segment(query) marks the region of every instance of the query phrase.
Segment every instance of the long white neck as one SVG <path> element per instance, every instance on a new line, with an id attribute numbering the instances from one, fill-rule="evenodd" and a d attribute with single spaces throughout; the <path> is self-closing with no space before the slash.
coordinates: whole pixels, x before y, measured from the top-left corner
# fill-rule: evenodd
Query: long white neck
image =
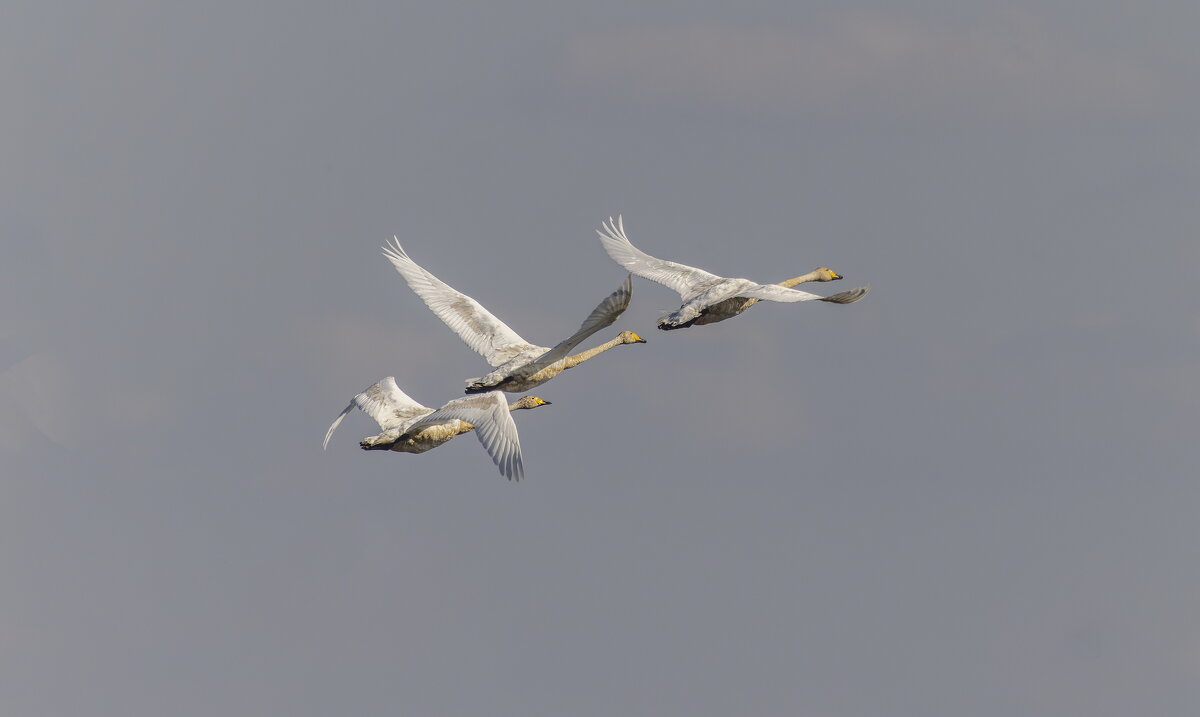
<path id="1" fill-rule="evenodd" d="M 800 283 L 810 282 L 818 279 L 820 275 L 816 270 L 808 273 L 779 282 L 778 285 L 786 288 L 790 288 Z"/>
<path id="2" fill-rule="evenodd" d="M 573 367 L 603 352 L 623 343 L 621 336 L 618 336 L 609 341 L 592 348 L 565 358 L 565 365 L 564 369 Z"/>

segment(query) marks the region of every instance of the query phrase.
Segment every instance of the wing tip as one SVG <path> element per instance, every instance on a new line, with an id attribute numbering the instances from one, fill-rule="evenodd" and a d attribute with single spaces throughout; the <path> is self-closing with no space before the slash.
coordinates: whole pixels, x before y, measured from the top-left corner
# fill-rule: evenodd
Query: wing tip
<path id="1" fill-rule="evenodd" d="M 623 219 L 622 215 L 618 214 L 616 220 L 610 215 L 607 221 L 602 221 L 601 226 L 604 231 L 596 230 L 601 239 L 611 239 L 628 242 L 623 226 Z"/>
<path id="2" fill-rule="evenodd" d="M 834 294 L 828 297 L 824 297 L 819 300 L 836 304 L 848 304 L 856 302 L 866 296 L 870 291 L 872 285 L 865 285 Z"/>
<path id="3" fill-rule="evenodd" d="M 381 253 L 394 263 L 398 261 L 405 262 L 412 262 L 411 258 L 403 248 L 400 243 L 397 235 L 394 235 L 392 240 L 387 241 L 381 248 Z"/>
<path id="4" fill-rule="evenodd" d="M 353 400 L 335 419 L 331 424 L 326 433 L 322 444 L 323 450 L 327 450 L 327 446 L 332 435 L 343 420 L 356 405 L 356 404 Z"/>

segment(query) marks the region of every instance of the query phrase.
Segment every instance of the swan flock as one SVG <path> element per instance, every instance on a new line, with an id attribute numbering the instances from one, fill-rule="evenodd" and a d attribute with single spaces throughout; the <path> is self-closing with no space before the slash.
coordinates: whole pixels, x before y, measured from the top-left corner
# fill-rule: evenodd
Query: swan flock
<path id="1" fill-rule="evenodd" d="M 578 353 L 570 353 L 584 340 L 615 322 L 631 303 L 633 274 L 677 291 L 683 303 L 678 309 L 658 319 L 659 330 L 673 330 L 723 321 L 737 316 L 759 301 L 853 303 L 864 297 L 871 287 L 862 286 L 825 297 L 791 288 L 799 283 L 839 281 L 843 276 L 824 266 L 776 284 L 761 284 L 748 279 L 722 277 L 694 267 L 656 258 L 634 247 L 626 235 L 621 216 L 603 223 L 597 234 L 607 255 L 627 272 L 624 281 L 589 313 L 576 332 L 549 348 L 530 343 L 468 295 L 459 292 L 413 261 L 396 238 L 381 250 L 412 291 L 473 350 L 483 356 L 494 370 L 482 376 L 466 380 L 466 396 L 449 401 L 437 409 L 422 405 L 405 394 L 390 375 L 358 393 L 329 426 L 322 445 L 326 449 L 333 432 L 355 407 L 376 421 L 381 433 L 360 440 L 361 449 L 413 453 L 427 452 L 466 432 L 473 432 L 504 477 L 520 481 L 524 472 L 520 443 L 512 412 L 551 405 L 538 396 L 525 396 L 509 403 L 503 393 L 523 393 L 616 346 L 647 342 L 635 332 L 625 330 L 608 341 Z"/>

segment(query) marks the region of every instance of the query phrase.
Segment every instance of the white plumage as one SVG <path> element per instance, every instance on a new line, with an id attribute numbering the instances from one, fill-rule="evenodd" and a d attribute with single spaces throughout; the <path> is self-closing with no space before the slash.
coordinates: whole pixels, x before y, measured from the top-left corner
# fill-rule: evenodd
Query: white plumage
<path id="1" fill-rule="evenodd" d="M 822 301 L 841 304 L 852 303 L 866 295 L 870 287 L 860 287 L 826 297 L 777 285 L 765 285 L 742 278 L 728 278 L 715 275 L 701 269 L 653 257 L 634 247 L 625 234 L 622 217 L 618 216 L 615 222 L 610 218 L 597 233 L 605 250 L 614 261 L 632 273 L 671 288 L 681 295 L 683 303 L 677 311 L 661 318 L 657 327 L 663 330 L 683 328 L 696 324 L 710 323 L 732 317 L 759 300 L 782 302 Z M 820 281 L 840 279 L 839 275 L 823 268 L 790 281 L 790 285 L 804 281 Z"/>
<path id="2" fill-rule="evenodd" d="M 421 453 L 436 447 L 458 435 L 474 430 L 480 442 L 502 474 L 515 481 L 523 477 L 523 463 L 518 433 L 510 411 L 551 404 L 536 396 L 528 396 L 508 404 L 502 392 L 492 391 L 455 399 L 436 410 L 417 403 L 399 388 L 393 377 L 389 376 L 359 393 L 331 424 L 324 438 L 323 447 L 327 447 L 331 436 L 349 412 L 357 407 L 376 421 L 382 431 L 379 435 L 364 439 L 359 444 L 365 449 L 386 449 L 400 452 Z"/>
<path id="3" fill-rule="evenodd" d="M 597 305 L 574 334 L 551 348 L 530 344 L 472 298 L 454 289 L 414 262 L 395 238 L 394 242 L 383 248 L 383 252 L 410 287 L 440 319 L 474 350 L 482 355 L 496 370 L 482 377 L 467 380 L 467 393 L 474 393 L 499 389 L 508 392 L 522 392 L 546 382 L 562 371 L 614 346 L 629 343 L 645 343 L 644 339 L 632 332 L 622 332 L 616 339 L 574 356 L 568 356 L 569 352 L 585 339 L 615 321 L 630 304 L 632 289 L 631 277 L 627 276 L 621 286 Z"/>

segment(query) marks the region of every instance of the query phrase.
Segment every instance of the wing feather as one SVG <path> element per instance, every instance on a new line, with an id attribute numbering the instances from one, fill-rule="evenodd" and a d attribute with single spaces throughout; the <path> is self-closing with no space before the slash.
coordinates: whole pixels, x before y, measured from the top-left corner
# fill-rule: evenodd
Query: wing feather
<path id="1" fill-rule="evenodd" d="M 764 285 L 760 284 L 742 288 L 738 291 L 738 295 L 770 301 L 790 303 L 795 302 L 818 300 L 823 299 L 820 295 L 776 285 Z"/>
<path id="2" fill-rule="evenodd" d="M 343 420 L 355 407 L 355 403 L 352 401 L 337 417 L 332 423 L 328 429 L 323 442 L 323 450 L 327 450 L 328 443 L 333 433 Z"/>
<path id="3" fill-rule="evenodd" d="M 778 302 L 796 302 L 817 300 L 835 303 L 852 303 L 865 296 L 870 287 L 860 287 L 842 292 L 829 297 L 825 297 L 807 292 L 775 285 L 758 285 L 753 287 L 741 289 L 737 295 Z"/>
<path id="4" fill-rule="evenodd" d="M 474 350 L 483 356 L 494 367 L 498 367 L 522 352 L 536 347 L 526 341 L 472 298 L 454 289 L 414 262 L 401 247 L 397 238 L 382 249 L 384 253 L 409 286 L 440 319 Z"/>
<path id="5" fill-rule="evenodd" d="M 864 297 L 869 291 L 871 287 L 867 285 L 838 293 L 821 299 L 823 301 L 839 304 L 846 304 L 853 303 Z"/>
<path id="6" fill-rule="evenodd" d="M 535 373 L 565 357 L 584 340 L 598 331 L 612 324 L 630 305 L 632 293 L 632 275 L 627 275 L 626 279 L 617 289 L 598 304 L 581 325 L 577 332 L 529 363 L 529 373 Z"/>
<path id="7" fill-rule="evenodd" d="M 430 426 L 442 424 L 456 419 L 465 421 L 476 427 L 474 433 L 501 473 L 511 480 L 520 480 L 523 476 L 523 463 L 517 428 L 503 393 L 499 391 L 490 391 L 453 400 L 408 426 L 407 433 L 416 433 Z"/>
<path id="8" fill-rule="evenodd" d="M 622 219 L 619 215 L 615 223 L 610 217 L 607 223 L 602 224 L 603 231 L 596 230 L 605 250 L 612 259 L 633 274 L 661 284 L 676 291 L 685 300 L 693 296 L 706 285 L 719 281 L 723 278 L 698 268 L 656 258 L 641 251 L 632 245 L 625 234 Z"/>
<path id="9" fill-rule="evenodd" d="M 326 447 L 333 433 L 350 411 L 357 407 L 376 421 L 380 428 L 385 431 L 402 426 L 407 422 L 431 412 L 432 408 L 421 405 L 402 391 L 396 383 L 394 377 L 390 376 L 374 384 L 355 396 L 351 402 L 332 423 L 326 434 L 323 446 Z"/>

